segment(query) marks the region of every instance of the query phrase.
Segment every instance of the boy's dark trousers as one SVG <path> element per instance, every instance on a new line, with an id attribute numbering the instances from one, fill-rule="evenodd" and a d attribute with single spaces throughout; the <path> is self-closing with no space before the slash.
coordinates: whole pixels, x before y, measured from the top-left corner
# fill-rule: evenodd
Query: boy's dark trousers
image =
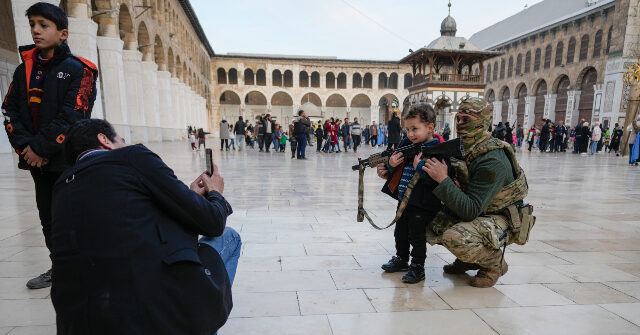
<path id="1" fill-rule="evenodd" d="M 292 153 L 291 158 L 294 158 L 296 154 L 297 146 L 297 140 L 294 135 L 294 137 L 292 137 L 290 141 L 291 145 L 291 151 Z"/>
<path id="2" fill-rule="evenodd" d="M 432 220 L 435 215 L 426 210 L 408 204 L 402 215 L 396 224 L 394 233 L 396 250 L 396 255 L 404 260 L 408 261 L 410 255 L 412 264 L 424 265 L 426 258 L 426 226 Z"/>
<path id="3" fill-rule="evenodd" d="M 318 152 L 320 151 L 322 147 L 323 139 L 321 137 L 317 137 L 317 141 L 316 142 L 317 146 L 317 150 Z"/>
<path id="4" fill-rule="evenodd" d="M 51 206 L 52 202 L 52 197 L 53 187 L 56 181 L 61 175 L 62 171 L 43 171 L 37 167 L 30 170 L 30 171 L 35 184 L 36 202 L 42 227 L 42 229 L 45 239 L 45 243 L 48 249 L 51 250 L 51 232 L 52 210 Z"/>

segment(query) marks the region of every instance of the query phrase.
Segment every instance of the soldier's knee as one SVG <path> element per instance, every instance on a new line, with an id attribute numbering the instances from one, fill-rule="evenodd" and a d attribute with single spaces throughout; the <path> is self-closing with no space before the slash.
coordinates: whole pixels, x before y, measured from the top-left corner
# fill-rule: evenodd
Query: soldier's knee
<path id="1" fill-rule="evenodd" d="M 442 237 L 442 241 L 443 245 L 449 249 L 454 248 L 455 248 L 461 245 L 461 243 L 463 236 L 460 232 L 454 229 L 448 229 L 443 233 Z"/>

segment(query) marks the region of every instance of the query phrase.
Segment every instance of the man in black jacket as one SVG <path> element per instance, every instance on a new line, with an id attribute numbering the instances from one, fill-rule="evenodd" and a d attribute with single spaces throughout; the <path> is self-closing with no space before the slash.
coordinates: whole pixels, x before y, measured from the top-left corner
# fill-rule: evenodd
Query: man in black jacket
<path id="1" fill-rule="evenodd" d="M 212 176 L 203 173 L 188 188 L 157 155 L 141 145 L 126 146 L 107 121 L 92 119 L 79 121 L 69 132 L 69 138 L 65 146 L 65 154 L 68 161 L 75 164 L 64 172 L 54 187 L 52 244 L 53 282 L 51 297 L 55 309 L 58 334 L 194 334 L 211 335 L 225 323 L 232 306 L 230 284 L 234 277 L 240 250 L 240 236 L 230 228 L 225 228 L 227 218 L 233 210 L 223 196 L 224 181 L 214 164 Z M 198 235 L 205 236 L 198 242 Z"/>
<path id="2" fill-rule="evenodd" d="M 399 117 L 398 117 L 396 112 L 393 112 L 390 120 L 388 126 L 388 145 L 387 150 L 392 149 L 390 148 L 396 149 L 400 140 L 400 136 L 402 129 Z"/>
<path id="3" fill-rule="evenodd" d="M 235 123 L 233 131 L 234 131 L 235 138 L 235 142 L 237 143 L 239 151 L 242 151 L 245 145 L 245 141 L 246 129 L 247 125 L 246 124 L 243 120 L 243 116 L 239 116 L 239 120 Z"/>
<path id="4" fill-rule="evenodd" d="M 66 41 L 68 34 L 68 20 L 65 13 L 59 7 L 41 2 L 33 5 L 26 12 L 31 28 L 31 34 L 35 44 L 18 48 L 23 62 L 15 70 L 12 82 L 2 104 L 5 129 L 12 147 L 19 156 L 19 169 L 30 170 L 35 186 L 37 206 L 47 249 L 51 250 L 51 196 L 53 184 L 67 166 L 62 155 L 62 146 L 66 136 L 67 129 L 78 120 L 90 117 L 96 94 L 97 67 L 89 61 L 72 55 Z M 35 289 L 51 286 L 51 272 L 50 270 L 28 281 L 27 287 Z"/>

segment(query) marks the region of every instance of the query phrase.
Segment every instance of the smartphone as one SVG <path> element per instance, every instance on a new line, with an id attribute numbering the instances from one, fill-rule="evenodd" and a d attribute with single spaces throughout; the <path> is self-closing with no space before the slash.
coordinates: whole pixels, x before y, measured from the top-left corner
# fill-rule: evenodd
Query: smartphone
<path id="1" fill-rule="evenodd" d="M 211 176 L 213 172 L 213 166 L 212 149 L 208 148 L 206 149 L 205 150 L 206 168 L 209 176 Z"/>

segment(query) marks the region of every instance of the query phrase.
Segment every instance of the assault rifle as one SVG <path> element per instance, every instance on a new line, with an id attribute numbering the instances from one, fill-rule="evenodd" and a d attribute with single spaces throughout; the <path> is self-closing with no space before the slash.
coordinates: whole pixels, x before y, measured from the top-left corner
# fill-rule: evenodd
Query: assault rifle
<path id="1" fill-rule="evenodd" d="M 422 143 L 412 144 L 401 147 L 395 150 L 389 149 L 372 155 L 365 159 L 358 159 L 358 164 L 352 166 L 352 170 L 359 170 L 358 209 L 357 222 L 363 222 L 365 217 L 373 227 L 379 230 L 387 228 L 394 224 L 397 220 L 398 216 L 385 228 L 381 228 L 374 224 L 363 207 L 363 200 L 364 188 L 363 179 L 365 168 L 373 168 L 382 163 L 386 163 L 391 155 L 397 152 L 402 152 L 404 160 L 407 164 L 412 164 L 415 156 L 422 152 L 422 158 L 427 158 L 435 156 L 445 156 L 460 159 L 464 159 L 464 150 L 462 142 L 459 137 L 442 143 L 427 147 L 422 146 Z M 406 193 L 405 198 L 409 199 Z"/>
<path id="2" fill-rule="evenodd" d="M 464 151 L 461 139 L 457 138 L 439 144 L 428 147 L 424 147 L 421 143 L 410 144 L 394 150 L 390 149 L 374 154 L 365 159 L 358 159 L 358 164 L 351 167 L 353 171 L 359 170 L 361 166 L 365 168 L 368 167 L 373 168 L 377 166 L 378 164 L 387 162 L 390 156 L 396 152 L 401 152 L 405 162 L 412 162 L 415 156 L 422 152 L 423 157 L 442 156 L 452 157 L 462 159 L 464 156 Z"/>

